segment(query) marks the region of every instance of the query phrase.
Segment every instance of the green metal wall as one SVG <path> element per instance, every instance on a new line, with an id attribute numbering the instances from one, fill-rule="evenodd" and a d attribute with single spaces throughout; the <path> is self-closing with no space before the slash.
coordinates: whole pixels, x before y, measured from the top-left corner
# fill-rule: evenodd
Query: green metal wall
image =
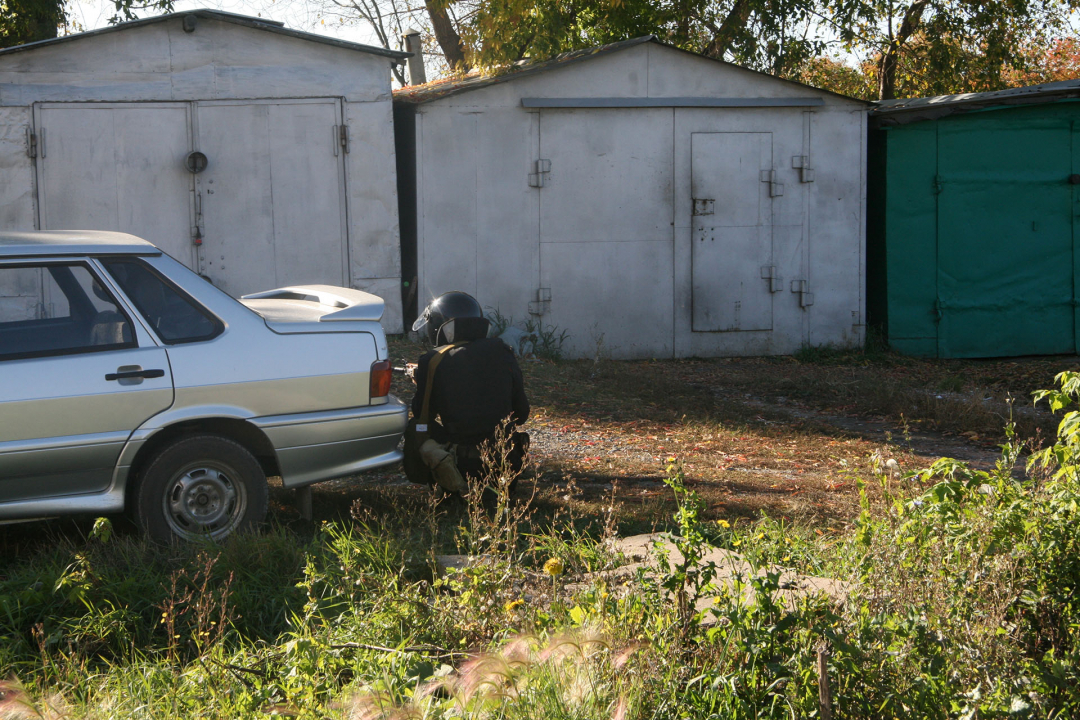
<path id="1" fill-rule="evenodd" d="M 1080 185 L 1070 184 L 1070 175 L 1080 174 L 1080 102 L 1069 102 L 988 110 L 874 130 L 870 142 L 868 238 L 868 298 L 871 323 L 880 326 L 893 349 L 912 355 L 947 357 L 987 357 L 1077 352 L 1080 286 Z"/>

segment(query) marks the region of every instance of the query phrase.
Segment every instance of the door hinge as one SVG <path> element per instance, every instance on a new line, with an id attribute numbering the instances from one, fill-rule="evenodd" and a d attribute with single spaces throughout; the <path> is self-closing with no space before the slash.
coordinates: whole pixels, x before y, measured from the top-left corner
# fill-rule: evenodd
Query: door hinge
<path id="1" fill-rule="evenodd" d="M 31 127 L 26 127 L 27 155 L 31 158 L 36 158 L 40 155 L 41 158 L 45 158 L 45 129 L 41 127 L 39 134 L 35 134 Z"/>
<path id="2" fill-rule="evenodd" d="M 760 177 L 761 182 L 769 184 L 769 194 L 771 198 L 779 197 L 784 195 L 784 185 L 777 180 L 777 174 L 775 170 L 761 170 Z"/>
<path id="3" fill-rule="evenodd" d="M 545 186 L 547 173 L 550 173 L 551 163 L 550 159 L 539 159 L 534 162 L 535 171 L 528 175 L 529 187 L 541 188 Z"/>
<path id="4" fill-rule="evenodd" d="M 809 183 L 814 181 L 815 177 L 814 171 L 810 166 L 810 160 L 809 156 L 793 156 L 792 161 L 792 167 L 799 170 L 800 180 L 801 183 Z"/>
<path id="5" fill-rule="evenodd" d="M 347 155 L 350 151 L 350 146 L 349 125 L 333 125 L 334 147 L 334 153 L 335 157 L 339 155 L 339 147 Z"/>
<path id="6" fill-rule="evenodd" d="M 550 309 L 551 293 L 550 288 L 539 288 L 536 293 L 536 300 L 528 302 L 528 312 L 533 315 L 542 316 Z"/>
<path id="7" fill-rule="evenodd" d="M 766 266 L 761 266 L 760 270 L 761 274 L 761 278 L 769 281 L 769 288 L 771 293 L 775 293 L 782 290 L 782 279 L 777 273 L 776 267 L 771 265 Z"/>
<path id="8" fill-rule="evenodd" d="M 933 192 L 936 194 L 940 194 L 943 190 L 944 186 L 944 181 L 941 175 L 937 174 L 934 178 Z"/>
<path id="9" fill-rule="evenodd" d="M 809 288 L 808 281 L 804 279 L 796 279 L 791 282 L 791 292 L 799 294 L 799 303 L 801 308 L 805 308 L 814 304 L 814 297 L 813 293 L 809 292 Z"/>

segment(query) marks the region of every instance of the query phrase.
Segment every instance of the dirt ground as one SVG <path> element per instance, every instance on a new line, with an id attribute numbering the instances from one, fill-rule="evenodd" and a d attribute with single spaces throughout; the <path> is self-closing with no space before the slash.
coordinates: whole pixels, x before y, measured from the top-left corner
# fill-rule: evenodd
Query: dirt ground
<path id="1" fill-rule="evenodd" d="M 682 464 L 689 485 L 707 502 L 709 516 L 734 521 L 757 518 L 763 512 L 838 533 L 858 512 L 857 478 L 871 479 L 874 465 L 893 458 L 904 472 L 925 467 L 941 456 L 958 458 L 982 469 L 994 466 L 1011 412 L 1020 435 L 1037 445 L 1052 436 L 1057 421 L 1043 404 L 1033 407 L 1031 392 L 1052 386 L 1056 372 L 1080 368 L 1080 357 L 1063 357 L 973 361 L 918 360 L 881 352 L 842 352 L 814 350 L 794 357 L 621 362 L 523 360 L 522 365 L 534 411 L 526 427 L 531 436 L 537 504 L 544 510 L 596 515 L 615 498 L 622 533 L 647 532 L 669 522 L 673 495 L 662 482 L 670 457 Z M 315 494 L 325 512 L 334 492 L 377 506 L 427 490 L 412 486 L 394 469 L 324 486 Z M 390 345 L 394 363 L 413 359 L 421 349 L 402 340 Z M 405 399 L 411 397 L 411 384 L 399 377 L 394 391 Z"/>
<path id="2" fill-rule="evenodd" d="M 535 502 L 539 512 L 595 517 L 614 502 L 621 534 L 646 533 L 669 524 L 674 498 L 662 481 L 671 457 L 682 464 L 688 483 L 707 502 L 709 517 L 737 522 L 755 519 L 763 513 L 839 533 L 858 513 L 857 479 L 871 479 L 874 465 L 893 458 L 904 472 L 919 469 L 946 455 L 986 469 L 994 464 L 1011 409 L 1020 435 L 1037 445 L 1052 437 L 1057 421 L 1045 407 L 1032 407 L 1031 392 L 1052 386 L 1055 373 L 1080 367 L 1080 357 L 1064 357 L 971 361 L 939 361 L 905 358 L 885 352 L 839 352 L 814 350 L 783 358 L 712 359 L 620 362 L 522 360 L 533 413 L 525 429 L 532 435 L 532 467 L 517 492 L 526 494 L 535 478 Z M 354 504 L 379 512 L 402 512 L 425 503 L 429 488 L 411 485 L 396 466 L 314 486 L 315 521 L 348 518 Z M 302 526 L 290 492 L 277 487 L 271 494 L 271 521 Z M 0 526 L 0 546 L 12 547 L 39 535 L 42 523 Z M 413 362 L 423 349 L 402 339 L 391 339 L 393 363 Z M 44 522 L 61 533 L 84 531 L 89 520 Z M 410 400 L 413 386 L 405 377 L 395 376 L 394 394 Z"/>

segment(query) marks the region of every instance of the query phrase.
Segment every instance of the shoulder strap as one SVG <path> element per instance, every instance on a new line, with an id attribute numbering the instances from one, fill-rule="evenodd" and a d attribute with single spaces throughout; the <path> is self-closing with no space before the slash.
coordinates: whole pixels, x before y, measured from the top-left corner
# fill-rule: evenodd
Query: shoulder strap
<path id="1" fill-rule="evenodd" d="M 434 355 L 429 362 L 421 411 L 420 416 L 416 418 L 418 426 L 426 426 L 429 420 L 430 400 L 436 368 L 448 351 L 458 346 L 455 344 L 449 344 L 436 349 Z"/>

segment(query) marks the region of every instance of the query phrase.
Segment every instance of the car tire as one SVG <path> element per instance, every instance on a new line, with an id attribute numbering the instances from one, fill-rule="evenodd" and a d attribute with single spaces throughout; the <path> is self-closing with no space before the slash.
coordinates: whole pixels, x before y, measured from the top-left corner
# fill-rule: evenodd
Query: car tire
<path id="1" fill-rule="evenodd" d="M 134 513 L 138 525 L 153 540 L 166 544 L 203 538 L 219 541 L 236 532 L 256 526 L 265 517 L 268 499 L 266 476 L 255 457 L 240 444 L 221 436 L 199 435 L 178 440 L 164 447 L 150 460 L 136 487 Z"/>

